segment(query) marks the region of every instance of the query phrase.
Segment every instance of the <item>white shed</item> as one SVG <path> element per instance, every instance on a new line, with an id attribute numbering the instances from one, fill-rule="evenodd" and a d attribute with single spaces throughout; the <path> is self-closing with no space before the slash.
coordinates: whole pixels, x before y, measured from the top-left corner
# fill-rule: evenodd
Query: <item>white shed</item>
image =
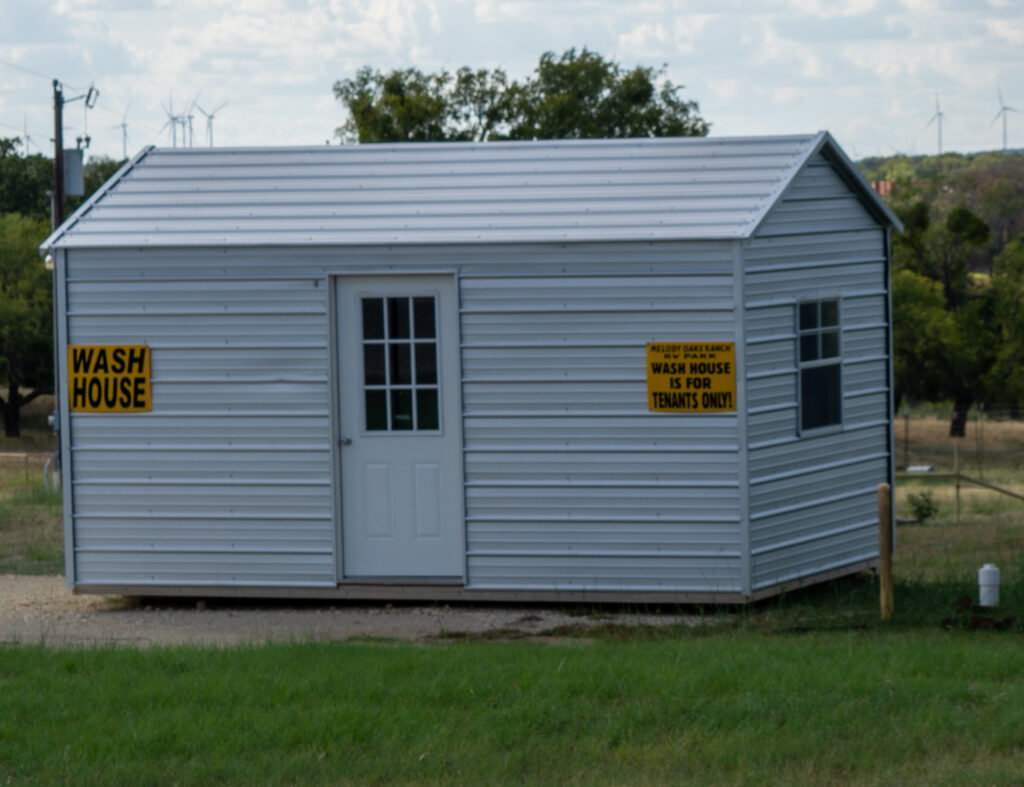
<path id="1" fill-rule="evenodd" d="M 59 393 L 68 584 L 78 592 L 362 598 L 705 601 L 743 602 L 868 567 L 878 559 L 876 485 L 892 478 L 889 228 L 899 224 L 827 133 L 806 136 L 244 149 L 145 149 L 44 243 L 56 262 Z"/>

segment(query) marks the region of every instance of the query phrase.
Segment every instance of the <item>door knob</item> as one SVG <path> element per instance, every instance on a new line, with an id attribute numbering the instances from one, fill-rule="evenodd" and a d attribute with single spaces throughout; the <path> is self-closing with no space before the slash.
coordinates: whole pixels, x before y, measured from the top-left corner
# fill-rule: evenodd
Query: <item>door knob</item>
<path id="1" fill-rule="evenodd" d="M 342 435 L 340 440 L 341 446 L 349 446 L 352 442 L 352 438 L 346 435 Z"/>

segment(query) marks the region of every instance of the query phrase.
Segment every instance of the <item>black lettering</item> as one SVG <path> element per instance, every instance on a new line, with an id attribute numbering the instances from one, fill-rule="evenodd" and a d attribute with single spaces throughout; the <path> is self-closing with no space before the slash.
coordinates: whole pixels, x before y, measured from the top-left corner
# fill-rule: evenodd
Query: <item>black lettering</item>
<path id="1" fill-rule="evenodd" d="M 109 366 L 106 348 L 98 348 L 96 355 L 95 364 L 93 368 L 93 373 L 109 373 Z"/>
<path id="2" fill-rule="evenodd" d="M 111 377 L 107 377 L 102 379 L 103 391 L 103 403 L 107 409 L 114 409 L 117 402 L 117 378 Z"/>
<path id="3" fill-rule="evenodd" d="M 111 354 L 111 371 L 116 374 L 120 374 L 124 372 L 125 363 L 124 358 L 125 353 L 124 348 L 117 347 L 119 348 L 114 348 Z"/>
<path id="4" fill-rule="evenodd" d="M 72 347 L 73 373 L 78 374 L 85 374 L 89 372 L 91 366 L 94 353 L 94 348 Z"/>
<path id="5" fill-rule="evenodd" d="M 652 372 L 655 374 L 661 374 L 662 372 L 663 364 L 658 362 L 652 362 L 651 365 Z"/>
<path id="6" fill-rule="evenodd" d="M 125 409 L 132 407 L 132 379 L 128 377 L 120 377 L 118 388 L 119 389 L 118 406 Z"/>
<path id="7" fill-rule="evenodd" d="M 71 409 L 75 410 L 84 409 L 86 402 L 86 378 L 82 377 L 72 377 L 72 394 Z"/>
<path id="8" fill-rule="evenodd" d="M 135 377 L 133 385 L 133 407 L 137 409 L 148 410 L 148 404 L 146 396 L 146 381 L 144 377 Z"/>
<path id="9" fill-rule="evenodd" d="M 94 409 L 98 409 L 102 400 L 102 387 L 99 378 L 93 377 L 88 380 L 86 397 L 89 406 Z"/>
<path id="10" fill-rule="evenodd" d="M 669 377 L 670 389 L 681 389 L 681 381 L 679 377 Z"/>
<path id="11" fill-rule="evenodd" d="M 128 353 L 127 374 L 135 373 L 139 374 L 143 373 L 147 349 L 147 347 L 130 348 Z"/>

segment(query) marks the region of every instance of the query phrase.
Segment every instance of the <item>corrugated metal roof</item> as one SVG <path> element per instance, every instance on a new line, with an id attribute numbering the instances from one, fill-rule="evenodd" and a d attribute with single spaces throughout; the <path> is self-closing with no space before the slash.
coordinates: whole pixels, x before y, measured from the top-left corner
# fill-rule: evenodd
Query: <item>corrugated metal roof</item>
<path id="1" fill-rule="evenodd" d="M 836 150 L 840 167 L 849 163 L 825 131 L 815 135 L 739 138 L 685 138 L 469 143 L 416 143 L 303 148 L 203 149 L 145 149 L 45 241 L 44 247 L 347 245 L 368 244 L 626 240 L 731 239 L 749 237 L 809 156 L 825 144 Z M 885 209 L 868 187 L 865 197 Z"/>

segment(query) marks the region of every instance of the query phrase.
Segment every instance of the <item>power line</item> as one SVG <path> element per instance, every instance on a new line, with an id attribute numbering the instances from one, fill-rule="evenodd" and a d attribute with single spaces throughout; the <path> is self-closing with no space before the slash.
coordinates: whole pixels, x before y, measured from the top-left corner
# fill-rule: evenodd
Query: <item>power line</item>
<path id="1" fill-rule="evenodd" d="M 51 76 L 24 67 L 6 60 L 0 58 L 0 64 L 46 80 L 50 82 L 55 80 L 61 82 L 61 84 L 74 90 L 83 90 L 84 88 L 68 83 Z"/>

